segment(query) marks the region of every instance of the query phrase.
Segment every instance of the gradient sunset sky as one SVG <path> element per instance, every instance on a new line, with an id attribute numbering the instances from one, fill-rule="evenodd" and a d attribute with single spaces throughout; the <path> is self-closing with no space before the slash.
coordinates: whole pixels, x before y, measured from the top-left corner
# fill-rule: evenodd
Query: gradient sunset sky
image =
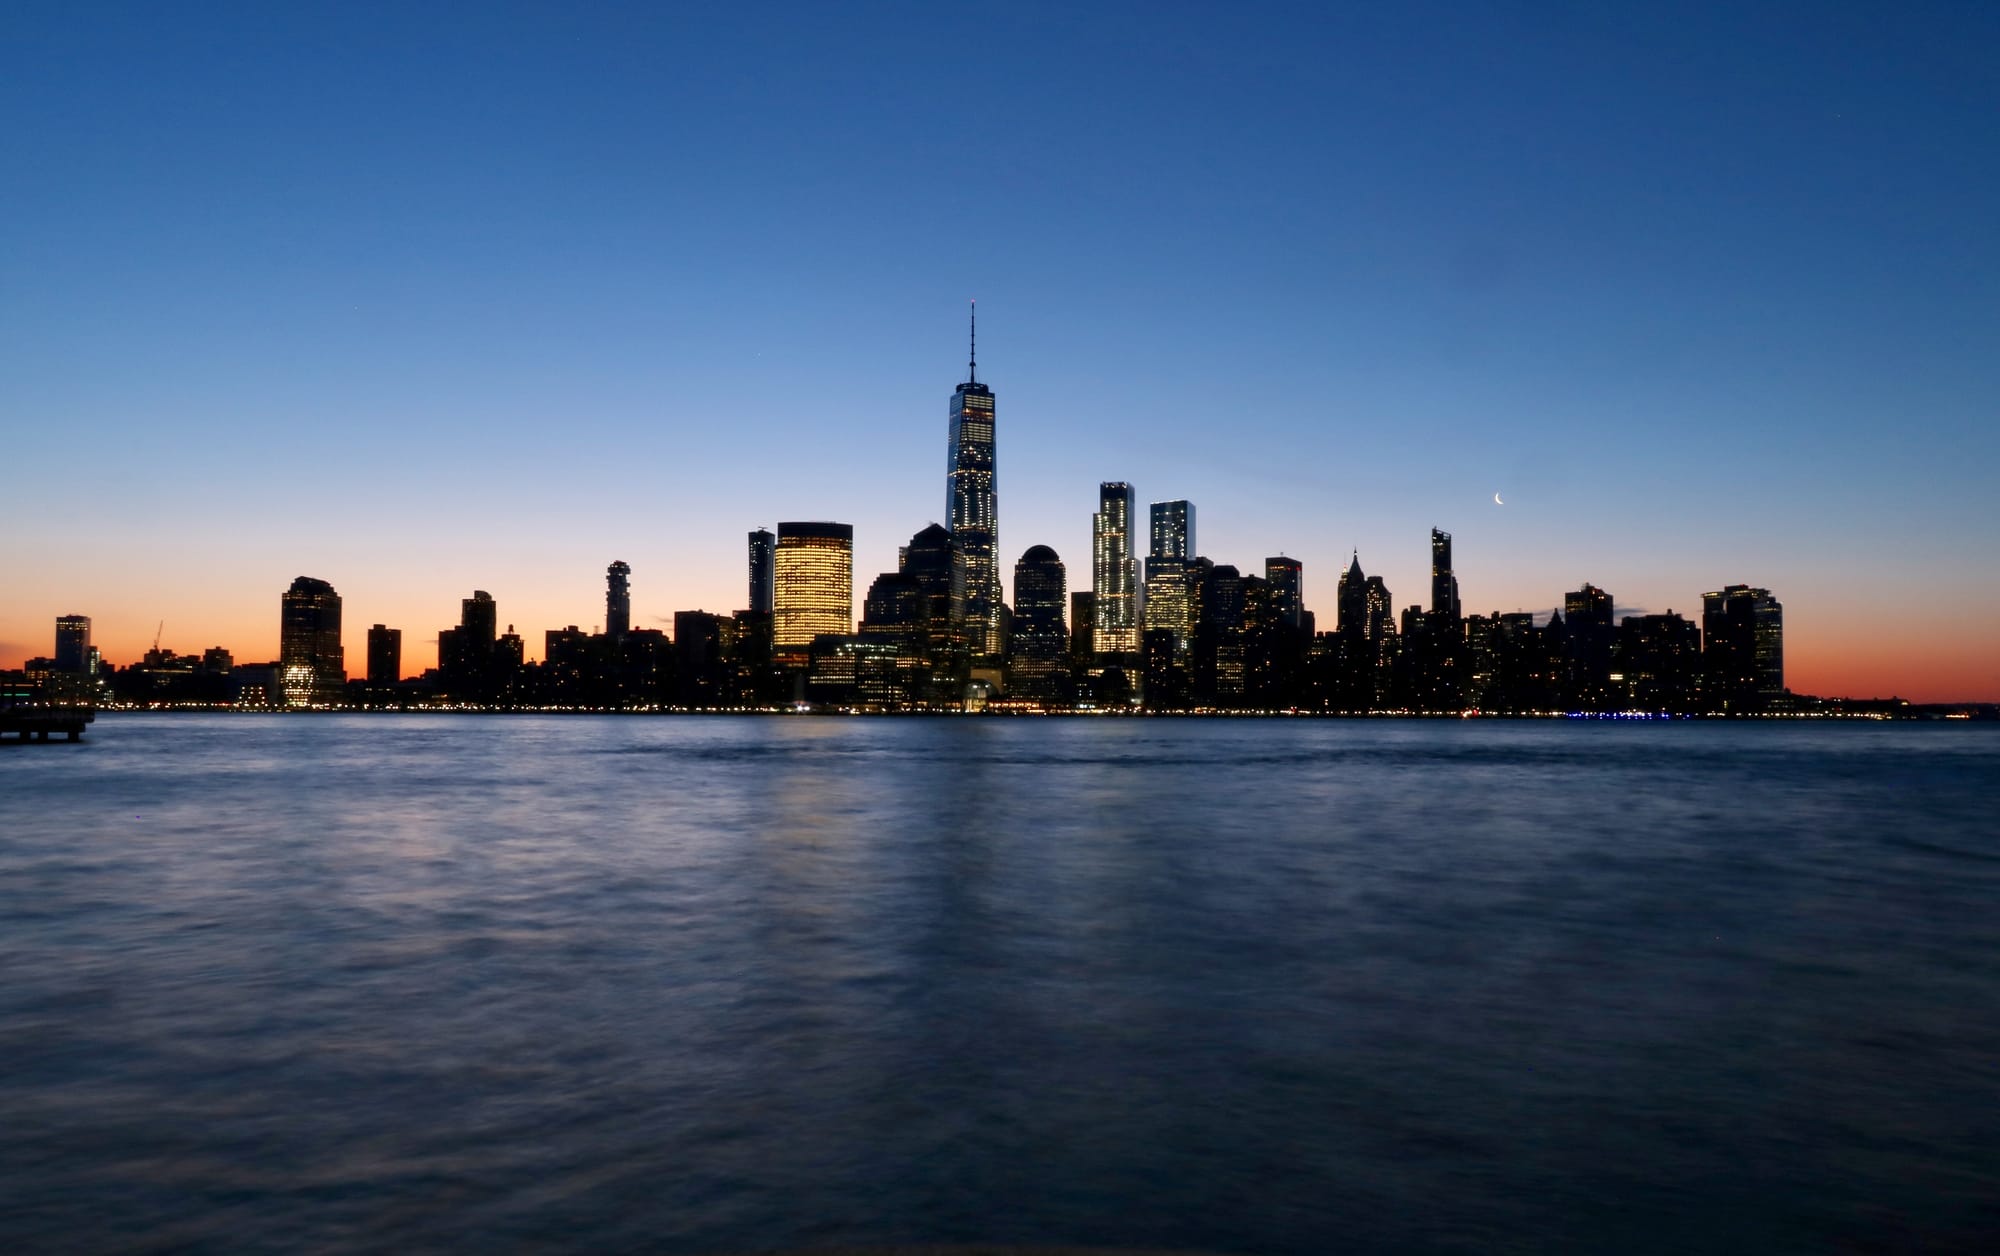
<path id="1" fill-rule="evenodd" d="M 2000 700 L 2000 6 L 1972 4 L 912 5 L 11 5 L 0 36 L 0 444 L 8 516 L 0 552 L 0 667 L 52 652 L 55 616 L 88 613 L 107 659 L 134 662 L 164 620 L 163 645 L 275 658 L 280 593 L 302 573 L 341 592 L 350 672 L 374 621 L 401 627 L 412 674 L 473 588 L 488 589 L 538 657 L 545 628 L 602 623 L 605 564 L 631 563 L 635 626 L 744 605 L 744 532 L 795 518 L 854 523 L 856 600 L 912 533 L 943 514 L 947 399 L 965 371 L 965 301 L 980 301 L 980 378 L 997 392 L 1002 572 L 1031 544 L 1053 545 L 1084 589 L 1098 481 L 1131 480 L 1141 501 L 1193 499 L 1201 552 L 1250 571 L 1281 551 L 1304 561 L 1306 604 L 1332 627 L 1334 581 L 1354 548 L 1404 607 L 1427 597 L 1430 527 L 1452 532 L 1466 610 L 1547 610 L 1588 580 L 1630 611 L 1699 611 L 1701 592 L 1737 582 L 1770 587 L 1786 607 L 1787 683 L 1802 693 Z"/>

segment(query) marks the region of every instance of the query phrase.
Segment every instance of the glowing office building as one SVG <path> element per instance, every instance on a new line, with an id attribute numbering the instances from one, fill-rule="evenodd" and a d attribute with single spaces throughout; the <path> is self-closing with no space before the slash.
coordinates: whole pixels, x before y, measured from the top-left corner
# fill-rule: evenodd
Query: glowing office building
<path id="1" fill-rule="evenodd" d="M 1130 483 L 1106 482 L 1100 485 L 1100 508 L 1093 518 L 1094 652 L 1099 655 L 1136 654 L 1139 648 L 1140 624 L 1140 595 L 1131 532 L 1136 496 Z"/>
<path id="2" fill-rule="evenodd" d="M 815 637 L 826 634 L 845 635 L 853 633 L 852 580 L 853 526 L 829 522 L 782 522 L 778 525 L 773 565 L 774 643 L 779 651 L 802 656 Z"/>

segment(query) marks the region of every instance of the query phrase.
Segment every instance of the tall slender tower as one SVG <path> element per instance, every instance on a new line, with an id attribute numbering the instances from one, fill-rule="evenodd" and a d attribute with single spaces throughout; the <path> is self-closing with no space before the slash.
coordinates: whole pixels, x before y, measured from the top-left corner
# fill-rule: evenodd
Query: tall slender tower
<path id="1" fill-rule="evenodd" d="M 1093 517 L 1094 651 L 1098 654 L 1135 654 L 1139 647 L 1140 610 L 1136 560 L 1133 553 L 1131 531 L 1136 493 L 1128 482 L 1105 482 L 1100 485 L 1100 509 Z"/>
<path id="2" fill-rule="evenodd" d="M 1433 554 L 1431 600 L 1431 612 L 1453 620 L 1461 619 L 1458 587 L 1452 564 L 1451 535 L 1434 528 L 1431 532 L 1431 545 Z"/>
<path id="3" fill-rule="evenodd" d="M 976 304 L 973 310 L 971 350 L 967 381 L 958 385 L 951 401 L 948 433 L 947 524 L 963 555 L 966 569 L 966 625 L 976 657 L 998 655 L 1001 648 L 1000 612 L 1003 600 L 997 557 L 997 488 L 995 446 L 995 398 L 990 388 L 976 381 Z"/>
<path id="4" fill-rule="evenodd" d="M 775 538 L 770 531 L 762 528 L 748 532 L 749 611 L 758 614 L 772 614 L 774 606 L 774 556 Z"/>
<path id="5" fill-rule="evenodd" d="M 630 631 L 629 565 L 622 561 L 615 561 L 607 567 L 607 581 L 605 634 L 614 643 L 621 642 Z"/>

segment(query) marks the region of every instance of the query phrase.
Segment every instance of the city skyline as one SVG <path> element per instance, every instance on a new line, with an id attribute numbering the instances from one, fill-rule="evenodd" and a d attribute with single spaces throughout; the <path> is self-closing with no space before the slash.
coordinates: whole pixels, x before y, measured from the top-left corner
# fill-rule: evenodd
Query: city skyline
<path id="1" fill-rule="evenodd" d="M 505 7 L 469 16 L 378 13 L 365 36 L 329 17 L 220 8 L 201 28 L 144 9 L 23 14 L 0 76 L 11 198 L 1 402 L 23 531 L 0 549 L 0 668 L 48 653 L 51 617 L 88 614 L 105 657 L 130 663 L 152 643 L 278 658 L 269 594 L 304 571 L 342 590 L 344 656 L 358 673 L 370 623 L 400 627 L 405 669 L 421 668 L 468 589 L 488 588 L 523 628 L 599 624 L 605 563 L 630 563 L 634 628 L 743 607 L 742 532 L 802 518 L 853 526 L 855 597 L 937 511 L 938 391 L 952 391 L 970 296 L 990 315 L 980 383 L 1006 395 L 1006 517 L 995 574 L 1045 544 L 1087 585 L 1092 484 L 1130 482 L 1138 502 L 1198 502 L 1205 553 L 1248 574 L 1290 556 L 1323 627 L 1353 550 L 1404 606 L 1429 600 L 1425 531 L 1449 533 L 1464 612 L 1548 611 L 1585 581 L 1611 589 L 1622 613 L 1696 612 L 1702 594 L 1743 583 L 1784 599 L 1787 683 L 1806 693 L 1944 701 L 2000 699 L 1993 395 L 2000 159 L 1983 137 L 2000 97 L 1975 52 L 2000 38 L 2000 16 L 1972 10 L 1891 16 L 1830 6 L 1545 15 L 1154 11 L 1144 22 L 1030 6 L 1002 13 L 597 16 Z M 935 50 L 977 36 L 983 53 L 953 93 L 936 92 Z"/>

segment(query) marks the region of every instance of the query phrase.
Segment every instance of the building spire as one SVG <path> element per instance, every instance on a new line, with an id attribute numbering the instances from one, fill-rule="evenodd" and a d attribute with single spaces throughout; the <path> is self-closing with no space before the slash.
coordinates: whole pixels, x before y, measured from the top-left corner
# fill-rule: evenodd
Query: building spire
<path id="1" fill-rule="evenodd" d="M 971 332 L 968 382 L 976 383 L 976 299 L 971 299 L 969 303 L 970 309 L 970 328 Z"/>

